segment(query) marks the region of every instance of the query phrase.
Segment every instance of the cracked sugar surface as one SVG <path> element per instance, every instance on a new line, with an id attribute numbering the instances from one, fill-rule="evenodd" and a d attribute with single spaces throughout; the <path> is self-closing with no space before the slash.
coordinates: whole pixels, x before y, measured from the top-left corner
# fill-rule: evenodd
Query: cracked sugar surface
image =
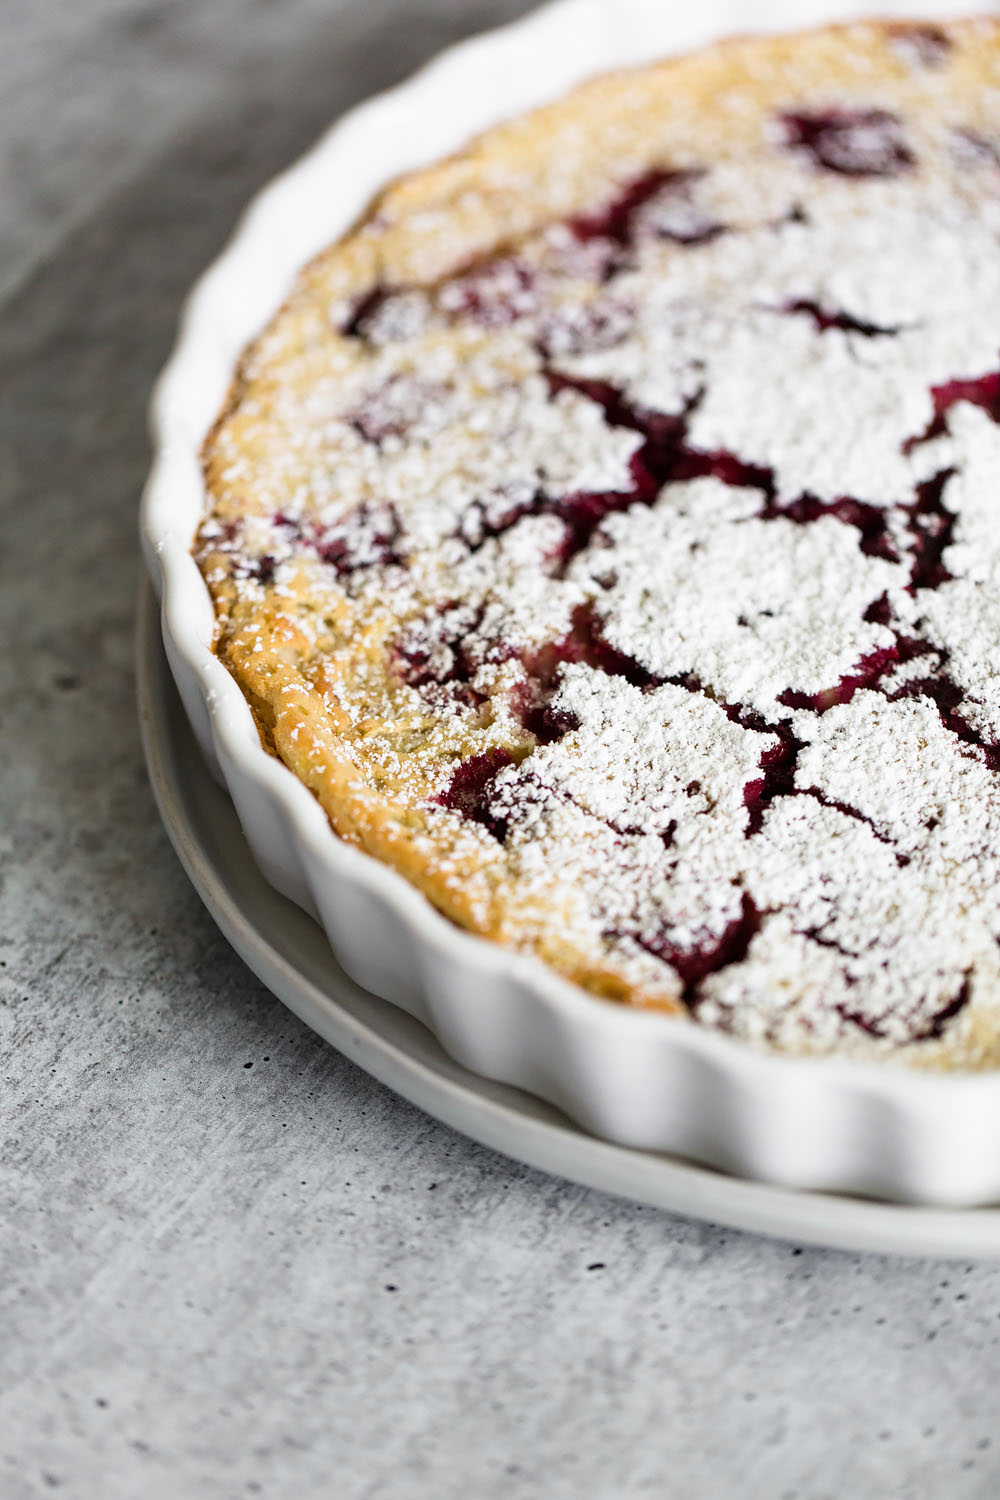
<path id="1" fill-rule="evenodd" d="M 429 284 L 366 283 L 288 355 L 295 300 L 249 362 L 246 383 L 208 450 L 214 505 L 196 546 L 220 616 L 219 652 L 248 692 L 268 742 L 315 789 L 339 832 L 400 867 L 454 920 L 532 954 L 602 995 L 677 1010 L 761 1044 L 797 1051 L 853 1050 L 937 1064 L 986 1065 L 1000 1055 L 1000 656 L 993 597 L 1000 585 L 1000 531 L 994 519 L 1000 407 L 1000 158 L 980 143 L 992 93 L 947 82 L 983 35 L 955 28 L 947 51 L 894 85 L 893 105 L 857 103 L 864 58 L 889 43 L 869 26 L 841 37 L 858 70 L 845 105 L 783 110 L 780 90 L 765 99 L 737 155 L 655 162 L 610 193 Z M 638 83 L 620 80 L 620 112 Z M 464 260 L 456 207 L 454 262 Z"/>

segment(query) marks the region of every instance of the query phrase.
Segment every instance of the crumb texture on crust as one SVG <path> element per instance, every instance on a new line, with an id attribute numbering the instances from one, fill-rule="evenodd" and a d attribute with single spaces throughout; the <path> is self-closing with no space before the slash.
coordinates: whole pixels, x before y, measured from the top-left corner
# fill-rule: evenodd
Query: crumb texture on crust
<path id="1" fill-rule="evenodd" d="M 314 790 L 339 834 L 398 868 L 456 923 L 532 955 L 601 996 L 683 1012 L 756 1043 L 799 1053 L 854 1051 L 935 1066 L 995 1067 L 1000 1052 L 1000 25 L 983 20 L 945 26 L 868 23 L 791 38 L 749 40 L 590 83 L 565 100 L 490 132 L 458 157 L 392 186 L 362 226 L 307 268 L 287 305 L 248 353 L 232 400 L 205 448 L 210 507 L 194 545 L 217 610 L 219 655 L 245 691 L 267 745 Z"/>

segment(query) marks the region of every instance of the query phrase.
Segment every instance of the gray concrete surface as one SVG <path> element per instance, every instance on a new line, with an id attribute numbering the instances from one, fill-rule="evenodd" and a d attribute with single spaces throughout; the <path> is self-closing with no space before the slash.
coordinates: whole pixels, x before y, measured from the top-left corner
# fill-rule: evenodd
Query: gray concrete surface
<path id="1" fill-rule="evenodd" d="M 186 285 L 221 243 L 245 197 L 352 100 L 401 76 L 448 39 L 519 10 L 517 0 L 333 3 L 322 0 L 73 0 L 0 0 L 0 408 L 1 562 L 0 949 L 3 1150 L 0 1162 L 0 1497 L 203 1500 L 260 1495 L 351 1500 L 612 1500 L 639 1495 L 777 1500 L 986 1500 L 1000 1493 L 1000 1446 L 993 1381 L 1000 1377 L 1000 1268 L 816 1253 L 686 1222 L 553 1181 L 473 1146 L 378 1087 L 301 1027 L 230 953 L 187 884 L 158 825 L 137 743 L 131 670 L 136 502 L 147 458 L 142 411 Z"/>

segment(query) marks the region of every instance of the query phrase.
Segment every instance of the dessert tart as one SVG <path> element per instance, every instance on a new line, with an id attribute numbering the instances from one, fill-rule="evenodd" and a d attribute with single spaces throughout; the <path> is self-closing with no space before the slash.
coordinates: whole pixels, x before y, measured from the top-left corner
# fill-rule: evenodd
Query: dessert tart
<path id="1" fill-rule="evenodd" d="M 398 869 L 456 924 L 525 953 L 608 1000 L 679 1013 L 785 1052 L 860 1052 L 938 1066 L 988 1067 L 1000 1060 L 1000 80 L 1000 24 L 975 20 L 950 25 L 867 23 L 794 37 L 744 40 L 589 83 L 564 100 L 491 131 L 458 156 L 391 186 L 352 234 L 318 258 L 250 351 L 203 455 L 210 504 L 194 549 L 216 607 L 216 651 L 249 699 L 264 743 L 314 791 L 338 834 Z"/>

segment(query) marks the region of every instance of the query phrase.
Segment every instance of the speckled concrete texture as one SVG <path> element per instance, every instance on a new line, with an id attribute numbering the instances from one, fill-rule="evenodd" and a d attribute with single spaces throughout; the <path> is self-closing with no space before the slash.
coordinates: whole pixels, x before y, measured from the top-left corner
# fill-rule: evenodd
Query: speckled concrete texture
<path id="1" fill-rule="evenodd" d="M 322 0 L 159 0 L 0 0 L 0 289 L 0 482 L 2 486 L 0 896 L 3 1151 L 0 1166 L 0 1496 L 114 1500 L 228 1500 L 257 1495 L 312 1500 L 617 1500 L 633 1496 L 819 1500 L 992 1500 L 1000 1491 L 995 1383 L 1000 1377 L 1000 1269 L 805 1251 L 668 1217 L 548 1179 L 477 1148 L 390 1095 L 302 1028 L 230 953 L 188 885 L 158 824 L 137 744 L 131 662 L 136 569 L 135 508 L 147 458 L 143 408 L 186 285 L 219 247 L 245 197 L 354 99 L 401 76 L 451 38 L 518 11 L 510 0 L 329 3 Z"/>

